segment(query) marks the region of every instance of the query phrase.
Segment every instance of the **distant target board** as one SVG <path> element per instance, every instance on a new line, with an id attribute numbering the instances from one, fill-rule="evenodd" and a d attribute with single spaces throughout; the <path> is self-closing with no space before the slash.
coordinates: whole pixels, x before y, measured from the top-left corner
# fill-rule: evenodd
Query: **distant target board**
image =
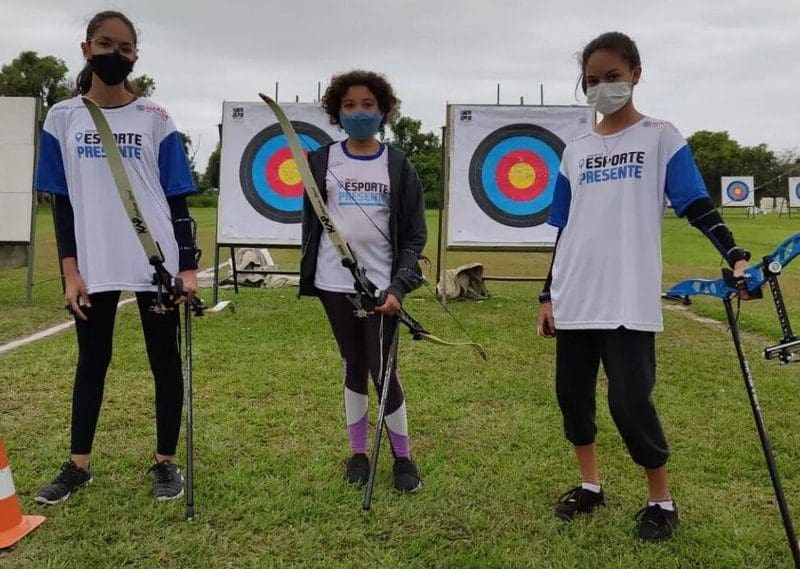
<path id="1" fill-rule="evenodd" d="M 587 107 L 493 106 L 452 105 L 448 107 L 447 152 L 448 159 L 446 208 L 447 214 L 447 246 L 451 248 L 465 248 L 485 246 L 519 248 L 553 245 L 557 231 L 546 224 L 562 154 L 567 142 L 591 128 L 594 122 L 594 111 Z"/>
<path id="2" fill-rule="evenodd" d="M 789 189 L 789 206 L 793 208 L 800 207 L 800 177 L 792 177 L 788 179 Z"/>
<path id="3" fill-rule="evenodd" d="M 275 116 L 263 102 L 224 102 L 223 109 L 219 210 L 217 236 L 217 243 L 259 245 L 300 245 L 303 187 L 297 167 Z M 282 107 L 290 118 L 305 150 L 312 151 L 333 141 L 345 138 L 343 131 L 330 124 L 328 118 L 315 103 L 283 103 Z"/>
<path id="4" fill-rule="evenodd" d="M 753 176 L 741 176 L 739 177 L 721 177 L 721 202 L 724 207 L 755 207 L 754 182 Z"/>

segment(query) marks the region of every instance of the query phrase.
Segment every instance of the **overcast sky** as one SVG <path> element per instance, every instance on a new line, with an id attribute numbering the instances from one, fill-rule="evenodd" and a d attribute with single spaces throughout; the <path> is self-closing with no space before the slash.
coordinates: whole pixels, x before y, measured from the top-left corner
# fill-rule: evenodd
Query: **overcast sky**
<path id="1" fill-rule="evenodd" d="M 403 113 L 422 120 L 425 130 L 438 129 L 444 122 L 446 103 L 495 103 L 497 82 L 501 84 L 501 103 L 516 104 L 524 95 L 526 103 L 539 103 L 539 84 L 543 82 L 545 104 L 575 104 L 576 54 L 592 37 L 609 30 L 625 31 L 638 42 L 643 62 L 643 80 L 634 93 L 638 109 L 649 115 L 670 120 L 687 136 L 699 129 L 726 130 L 743 145 L 765 142 L 776 150 L 800 148 L 800 0 L 627 0 L 623 1 L 557 0 L 373 0 L 230 0 L 213 2 L 177 0 L 122 0 L 112 3 L 77 0 L 0 0 L 0 64 L 7 64 L 24 49 L 63 58 L 74 77 L 82 63 L 79 45 L 92 14 L 103 9 L 120 9 L 133 20 L 139 31 L 140 58 L 134 73 L 146 73 L 157 81 L 154 99 L 168 108 L 180 129 L 187 131 L 199 146 L 198 162 L 201 170 L 216 143 L 222 100 L 256 100 L 259 89 L 273 94 L 276 80 L 280 82 L 280 100 L 315 100 L 318 80 L 324 83 L 336 72 L 361 67 L 383 72 L 390 78 L 403 102 Z"/>

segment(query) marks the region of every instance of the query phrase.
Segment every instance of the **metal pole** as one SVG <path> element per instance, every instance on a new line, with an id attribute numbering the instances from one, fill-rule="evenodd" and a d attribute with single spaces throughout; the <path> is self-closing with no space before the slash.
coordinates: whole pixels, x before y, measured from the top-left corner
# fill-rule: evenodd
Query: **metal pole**
<path id="1" fill-rule="evenodd" d="M 33 301 L 33 281 L 35 257 L 35 231 L 37 208 L 37 195 L 34 190 L 32 193 L 32 209 L 29 242 L 27 249 L 27 261 L 26 284 L 26 299 L 29 306 Z"/>
<path id="2" fill-rule="evenodd" d="M 295 102 L 298 103 L 299 101 L 299 95 L 296 95 L 296 99 Z"/>
<path id="3" fill-rule="evenodd" d="M 219 244 L 215 242 L 214 269 L 213 284 L 212 305 L 216 305 L 218 301 L 219 281 Z"/>
<path id="4" fill-rule="evenodd" d="M 500 85 L 498 82 L 497 87 L 497 95 L 496 104 L 499 105 L 500 105 Z"/>
<path id="5" fill-rule="evenodd" d="M 523 106 L 524 104 L 524 96 L 520 96 L 520 105 Z"/>
<path id="6" fill-rule="evenodd" d="M 238 275 L 237 270 L 234 247 L 230 247 L 230 256 L 232 267 L 232 271 L 234 282 L 234 291 L 238 296 L 239 290 Z"/>
<path id="7" fill-rule="evenodd" d="M 217 205 L 215 213 L 215 247 L 214 264 L 213 295 L 213 305 L 216 305 L 218 301 L 219 287 L 219 217 L 220 211 L 219 188 L 216 189 L 218 190 L 217 197 L 218 195 Z M 223 124 L 219 122 L 218 127 L 220 151 L 223 140 Z"/>
<path id="8" fill-rule="evenodd" d="M 192 361 L 192 302 L 188 298 L 184 303 L 185 344 L 186 360 L 185 365 L 186 369 L 185 388 L 186 412 L 186 434 L 187 456 L 186 481 L 186 520 L 191 521 L 195 516 L 194 497 L 194 470 L 193 447 L 193 427 L 192 374 L 193 370 Z"/>
<path id="9" fill-rule="evenodd" d="M 279 83 L 277 80 L 275 83 L 275 98 L 276 102 L 278 99 L 279 87 Z"/>
<path id="10" fill-rule="evenodd" d="M 544 106 L 544 88 L 543 84 L 540 84 L 540 105 L 543 106 Z"/>
<path id="11" fill-rule="evenodd" d="M 28 305 L 32 304 L 33 298 L 35 251 L 35 232 L 38 201 L 37 193 L 32 185 L 32 205 L 29 244 L 27 248 L 26 300 Z M 34 157 L 38 163 L 39 143 L 38 131 L 41 131 L 42 123 L 42 104 L 41 99 L 37 98 L 35 102 L 35 108 L 34 133 L 33 137 L 34 143 Z M 62 290 L 64 286 L 63 273 L 59 254 L 59 266 L 62 271 Z M 51 209 L 54 204 L 54 200 L 51 195 Z M 53 218 L 55 223 L 54 209 L 53 211 Z"/>
<path id="12" fill-rule="evenodd" d="M 732 306 L 731 299 L 727 298 L 723 300 L 729 325 L 743 376 L 745 385 L 763 451 L 779 507 L 788 541 L 796 567 L 800 569 L 800 551 L 793 527 L 792 521 L 776 465 L 772 448 L 766 429 L 755 389 L 753 377 L 747 361 L 744 354 L 737 322 Z"/>
<path id="13" fill-rule="evenodd" d="M 440 280 L 442 268 L 442 256 L 443 224 L 443 213 L 445 197 L 445 190 L 444 186 L 446 178 L 447 156 L 446 152 L 447 138 L 447 126 L 441 127 L 441 148 L 442 156 L 441 160 L 442 182 L 442 190 L 438 209 L 439 217 L 438 222 L 437 249 L 436 272 L 436 284 Z"/>
<path id="14" fill-rule="evenodd" d="M 320 102 L 321 100 L 321 81 L 318 81 L 317 98 L 317 102 Z"/>
<path id="15" fill-rule="evenodd" d="M 370 459 L 370 468 L 368 480 L 363 503 L 363 510 L 370 511 L 379 454 L 379 448 L 381 443 L 388 396 L 389 386 L 396 357 L 399 340 L 399 335 L 400 321 L 396 320 L 389 351 L 385 364 L 385 368 L 382 372 L 382 379 L 380 401 L 376 428 L 376 432 Z"/>

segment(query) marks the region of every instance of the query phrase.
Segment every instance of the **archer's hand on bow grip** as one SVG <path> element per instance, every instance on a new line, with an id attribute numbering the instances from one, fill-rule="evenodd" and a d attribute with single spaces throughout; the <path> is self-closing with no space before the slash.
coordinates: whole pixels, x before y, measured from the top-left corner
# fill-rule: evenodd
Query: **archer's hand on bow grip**
<path id="1" fill-rule="evenodd" d="M 758 286 L 751 290 L 749 285 L 751 277 L 745 272 L 746 266 L 738 274 L 730 269 L 724 268 L 722 271 L 723 279 L 728 286 L 737 291 L 737 294 L 741 300 L 750 300 L 763 298 L 762 288 Z"/>

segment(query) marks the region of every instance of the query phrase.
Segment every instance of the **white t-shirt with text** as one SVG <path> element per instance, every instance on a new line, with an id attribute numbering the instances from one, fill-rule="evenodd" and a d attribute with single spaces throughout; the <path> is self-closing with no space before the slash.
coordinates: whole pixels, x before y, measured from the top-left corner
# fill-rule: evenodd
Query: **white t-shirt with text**
<path id="1" fill-rule="evenodd" d="M 661 225 L 668 197 L 678 216 L 682 216 L 687 206 L 697 199 L 708 197 L 705 185 L 685 140 L 672 123 L 645 117 L 635 124 L 614 135 L 600 135 L 592 131 L 570 142 L 564 150 L 548 223 L 563 229 L 556 249 L 551 290 L 556 329 L 615 329 L 619 327 L 642 331 L 663 331 L 661 304 Z"/>
<path id="2" fill-rule="evenodd" d="M 349 153 L 344 142 L 331 145 L 329 152 L 328 171 L 326 175 L 327 206 L 333 221 L 352 249 L 360 266 L 366 269 L 366 277 L 380 289 L 384 290 L 391 284 L 392 248 L 389 240 L 390 202 L 390 185 L 388 169 L 388 149 L 383 143 L 378 153 L 372 156 L 354 156 Z M 317 266 L 314 285 L 319 289 L 332 292 L 355 293 L 354 280 L 350 270 L 342 266 L 342 260 L 327 234 L 322 233 L 317 259 Z"/>
<path id="3" fill-rule="evenodd" d="M 41 137 L 36 180 L 36 190 L 68 196 L 74 212 L 78 269 L 90 294 L 114 290 L 141 291 L 156 290 L 152 282 L 153 269 L 127 215 L 117 190 L 95 126 L 81 97 L 74 97 L 54 105 L 48 112 Z M 116 139 L 140 210 L 165 258 L 164 267 L 174 275 L 178 270 L 178 251 L 167 197 L 193 193 L 195 189 L 182 141 L 168 113 L 160 106 L 145 98 L 138 98 L 125 106 L 101 109 Z"/>

